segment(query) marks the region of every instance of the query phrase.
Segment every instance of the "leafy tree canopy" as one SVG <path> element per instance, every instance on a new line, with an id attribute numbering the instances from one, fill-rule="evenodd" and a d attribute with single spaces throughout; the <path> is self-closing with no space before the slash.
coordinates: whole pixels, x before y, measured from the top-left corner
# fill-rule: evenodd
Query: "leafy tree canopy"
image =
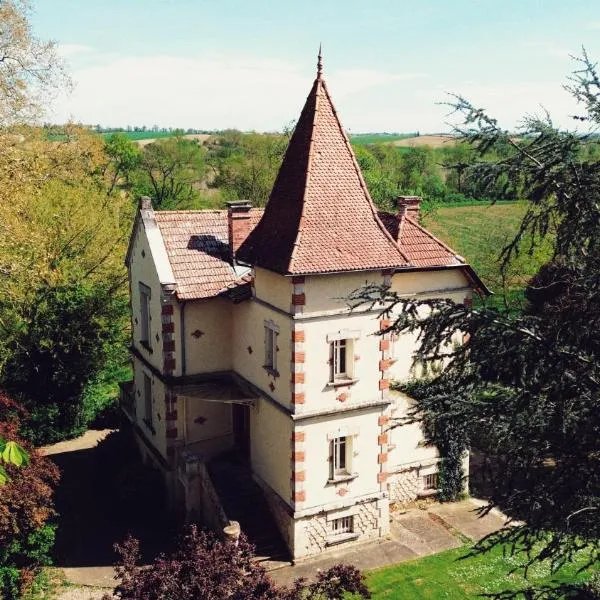
<path id="1" fill-rule="evenodd" d="M 384 302 L 396 319 L 391 328 L 400 333 L 418 333 L 420 344 L 415 356 L 420 361 L 445 360 L 448 365 L 438 377 L 412 389 L 417 401 L 409 420 L 423 420 L 432 439 L 441 428 L 451 427 L 463 449 L 470 445 L 485 452 L 490 462 L 489 477 L 492 489 L 489 508 L 496 505 L 525 525 L 508 528 L 480 543 L 482 550 L 502 539 L 530 552 L 531 561 L 550 556 L 556 567 L 583 551 L 593 565 L 600 561 L 600 297 L 600 163 L 599 159 L 582 159 L 581 148 L 588 140 L 579 133 L 557 129 L 548 116 L 526 118 L 518 141 L 483 111 L 459 96 L 452 105 L 465 121 L 458 131 L 479 156 L 501 147 L 503 158 L 493 161 L 478 160 L 468 169 L 484 189 L 492 189 L 500 180 L 507 189 L 520 189 L 529 204 L 515 239 L 503 250 L 501 258 L 506 269 L 517 254 L 534 250 L 541 243 L 552 243 L 551 259 L 528 284 L 526 294 L 529 304 L 524 313 L 508 314 L 485 306 L 472 310 L 449 300 L 405 299 L 382 288 L 366 288 L 355 292 L 352 302 Z M 581 105 L 578 121 L 593 128 L 600 124 L 600 82 L 595 66 L 584 52 L 568 88 Z M 454 344 L 458 331 L 464 336 L 465 344 Z"/>

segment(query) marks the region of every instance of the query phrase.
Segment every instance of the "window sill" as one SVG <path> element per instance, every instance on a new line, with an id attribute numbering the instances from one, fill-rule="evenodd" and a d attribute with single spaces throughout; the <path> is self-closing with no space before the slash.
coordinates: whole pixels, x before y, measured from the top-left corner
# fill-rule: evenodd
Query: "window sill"
<path id="1" fill-rule="evenodd" d="M 156 431 L 151 422 L 146 418 L 144 418 L 143 421 L 146 426 L 148 429 L 152 434 L 152 435 L 156 435 Z"/>
<path id="2" fill-rule="evenodd" d="M 267 373 L 267 374 L 277 378 L 281 375 L 280 374 L 277 369 L 273 369 L 272 367 L 265 365 L 264 364 L 263 368 Z"/>
<path id="3" fill-rule="evenodd" d="M 359 538 L 359 533 L 347 533 L 345 534 L 341 534 L 337 536 L 330 538 L 326 540 L 326 545 L 327 547 L 336 545 L 355 540 Z"/>
<path id="4" fill-rule="evenodd" d="M 153 349 L 152 348 L 147 341 L 144 341 L 140 340 L 140 345 L 144 348 L 151 354 L 153 353 Z"/>
<path id="5" fill-rule="evenodd" d="M 340 483 L 351 481 L 357 478 L 358 477 L 358 473 L 354 473 L 350 474 L 337 476 L 332 479 L 328 479 L 327 484 L 327 485 L 331 485 L 335 484 Z"/>
<path id="6" fill-rule="evenodd" d="M 331 381 L 326 384 L 327 387 L 335 388 L 345 386 L 349 386 L 354 384 L 358 382 L 360 380 L 356 378 L 352 379 L 338 379 L 334 381 Z"/>

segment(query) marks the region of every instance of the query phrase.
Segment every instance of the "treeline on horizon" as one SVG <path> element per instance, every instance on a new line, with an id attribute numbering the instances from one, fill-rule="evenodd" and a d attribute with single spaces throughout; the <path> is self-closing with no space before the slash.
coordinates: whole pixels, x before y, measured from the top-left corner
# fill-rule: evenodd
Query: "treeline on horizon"
<path id="1" fill-rule="evenodd" d="M 245 133 L 234 129 L 218 132 L 203 140 L 187 137 L 183 130 L 158 138 L 143 146 L 128 137 L 127 132 L 119 131 L 104 136 L 105 149 L 116 167 L 113 185 L 135 197 L 146 195 L 151 197 L 157 210 L 222 208 L 228 200 L 248 199 L 255 206 L 265 206 L 293 130 L 289 128 L 281 133 Z M 384 141 L 365 143 L 351 139 L 357 160 L 373 200 L 382 210 L 392 210 L 397 195 L 422 195 L 426 209 L 440 204 L 517 200 L 521 198 L 519 182 L 509 180 L 508 176 L 499 179 L 491 189 L 476 175 L 482 159 L 475 148 L 457 138 L 437 148 L 425 145 L 413 147 L 400 146 Z M 510 157 L 521 142 L 516 137 L 484 154 L 483 162 L 492 162 Z M 582 161 L 592 160 L 600 155 L 598 136 L 582 139 L 580 152 Z M 50 136 L 60 135 L 58 128 L 47 129 Z"/>

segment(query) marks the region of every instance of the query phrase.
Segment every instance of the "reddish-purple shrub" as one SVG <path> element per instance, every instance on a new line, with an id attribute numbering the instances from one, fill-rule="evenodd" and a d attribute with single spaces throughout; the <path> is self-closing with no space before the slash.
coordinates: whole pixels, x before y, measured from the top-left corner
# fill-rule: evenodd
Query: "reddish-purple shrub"
<path id="1" fill-rule="evenodd" d="M 122 600 L 221 600 L 225 598 L 232 600 L 341 600 L 345 593 L 354 593 L 364 599 L 371 598 L 362 573 L 352 566 L 338 565 L 319 573 L 316 582 L 310 583 L 298 579 L 291 588 L 277 586 L 270 578 L 263 567 L 254 561 L 254 548 L 242 536 L 237 545 L 218 539 L 215 535 L 198 530 L 195 526 L 190 526 L 176 550 L 171 556 L 160 555 L 149 567 L 139 567 L 139 542 L 130 537 L 122 545 L 115 545 L 122 562 L 116 567 L 119 583 L 115 589 L 115 595 Z"/>

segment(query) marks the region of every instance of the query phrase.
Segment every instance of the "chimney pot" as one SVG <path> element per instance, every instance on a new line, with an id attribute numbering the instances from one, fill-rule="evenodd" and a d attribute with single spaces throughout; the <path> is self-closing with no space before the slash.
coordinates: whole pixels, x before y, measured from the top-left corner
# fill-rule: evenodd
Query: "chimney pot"
<path id="1" fill-rule="evenodd" d="M 399 215 L 401 217 L 407 216 L 417 221 L 419 217 L 420 208 L 420 204 L 422 199 L 420 196 L 398 196 L 396 200 L 396 205 L 398 209 Z"/>
<path id="2" fill-rule="evenodd" d="M 239 200 L 227 202 L 228 212 L 228 229 L 230 262 L 235 265 L 235 254 L 250 232 L 250 210 L 252 206 L 250 202 L 246 200 Z"/>

